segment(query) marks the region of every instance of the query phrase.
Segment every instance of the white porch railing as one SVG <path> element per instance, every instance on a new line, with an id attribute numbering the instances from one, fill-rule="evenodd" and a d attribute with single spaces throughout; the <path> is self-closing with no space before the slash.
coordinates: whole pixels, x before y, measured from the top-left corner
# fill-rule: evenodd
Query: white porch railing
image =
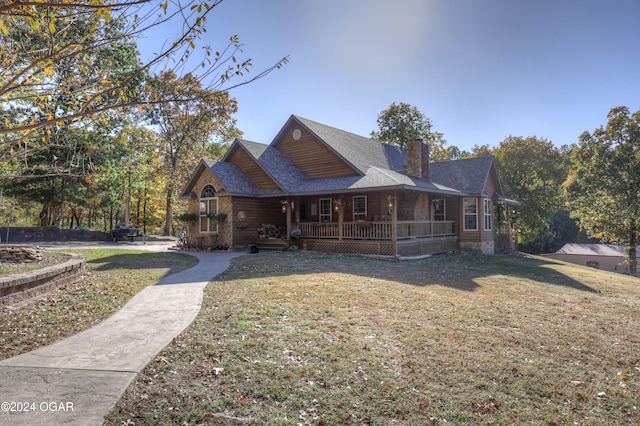
<path id="1" fill-rule="evenodd" d="M 392 240 L 393 235 L 392 230 L 392 223 L 388 221 L 378 222 L 364 221 L 366 222 L 344 222 L 341 224 L 337 222 L 322 223 L 314 222 L 300 222 L 293 225 L 295 229 L 300 229 L 301 237 L 319 239 L 341 239 L 364 240 Z M 402 221 L 397 223 L 397 240 L 405 239 L 426 238 L 449 236 L 455 235 L 455 223 L 452 221 Z"/>

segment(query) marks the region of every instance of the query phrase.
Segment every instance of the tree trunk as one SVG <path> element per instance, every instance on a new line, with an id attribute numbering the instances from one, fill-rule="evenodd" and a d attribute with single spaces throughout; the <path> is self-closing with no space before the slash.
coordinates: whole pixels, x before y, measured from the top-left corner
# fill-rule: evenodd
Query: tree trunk
<path id="1" fill-rule="evenodd" d="M 166 205 L 166 215 L 165 220 L 164 235 L 167 236 L 171 235 L 172 221 L 172 189 L 170 186 L 167 190 Z"/>
<path id="2" fill-rule="evenodd" d="M 638 276 L 637 267 L 637 255 L 636 251 L 637 243 L 637 224 L 635 219 L 631 219 L 630 228 L 630 237 L 628 250 L 629 262 L 629 267 L 630 275 L 636 277 Z"/>
<path id="3" fill-rule="evenodd" d="M 147 221 L 147 186 L 145 185 L 144 189 L 144 193 L 143 212 L 143 233 L 146 234 L 147 232 L 147 227 L 146 229 Z"/>

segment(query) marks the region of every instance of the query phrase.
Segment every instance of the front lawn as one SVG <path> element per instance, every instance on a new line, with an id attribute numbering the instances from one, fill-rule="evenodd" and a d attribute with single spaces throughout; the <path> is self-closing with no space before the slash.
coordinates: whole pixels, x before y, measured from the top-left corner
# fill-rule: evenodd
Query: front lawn
<path id="1" fill-rule="evenodd" d="M 65 250 L 85 255 L 86 273 L 84 279 L 76 283 L 63 286 L 42 296 L 15 306 L 0 306 L 0 359 L 8 358 L 54 342 L 84 330 L 109 317 L 124 305 L 127 301 L 141 290 L 166 275 L 177 272 L 195 265 L 199 261 L 195 257 L 184 254 L 110 249 L 90 249 L 86 250 Z M 48 252 L 47 258 L 67 260 L 62 253 Z"/>
<path id="2" fill-rule="evenodd" d="M 302 253 L 271 253 L 234 258 L 231 268 L 206 287 L 202 309 L 196 321 L 141 373 L 108 418 L 106 425 L 137 424 L 328 424 L 571 424 L 640 424 L 640 280 L 535 257 L 444 255 L 413 262 L 393 262 L 363 258 Z"/>

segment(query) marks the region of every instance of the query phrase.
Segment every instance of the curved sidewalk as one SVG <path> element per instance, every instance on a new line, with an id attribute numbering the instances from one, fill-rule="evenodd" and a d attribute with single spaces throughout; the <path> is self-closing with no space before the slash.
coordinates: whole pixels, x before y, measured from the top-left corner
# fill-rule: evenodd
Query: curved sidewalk
<path id="1" fill-rule="evenodd" d="M 102 425 L 104 417 L 115 404 L 139 372 L 168 344 L 192 322 L 200 310 L 204 288 L 209 281 L 227 268 L 232 258 L 246 254 L 241 252 L 222 253 L 187 253 L 198 257 L 199 262 L 196 266 L 165 278 L 142 290 L 114 315 L 94 327 L 50 345 L 0 362 L 0 425 Z"/>

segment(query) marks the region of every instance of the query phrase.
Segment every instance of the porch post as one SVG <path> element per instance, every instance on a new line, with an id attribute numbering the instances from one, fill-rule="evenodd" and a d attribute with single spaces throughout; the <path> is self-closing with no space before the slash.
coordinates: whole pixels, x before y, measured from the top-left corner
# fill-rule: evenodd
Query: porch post
<path id="1" fill-rule="evenodd" d="M 292 206 L 292 201 L 291 197 L 287 197 L 287 203 L 288 201 L 286 212 L 286 225 L 287 229 L 286 234 L 287 240 L 291 239 L 292 217 L 292 211 L 291 204 Z"/>
<path id="2" fill-rule="evenodd" d="M 392 203 L 393 205 L 391 213 L 392 236 L 392 241 L 394 245 L 394 250 L 397 255 L 397 212 L 398 208 L 397 203 L 397 195 L 395 191 L 393 194 L 393 199 Z"/>
<path id="3" fill-rule="evenodd" d="M 341 205 L 339 206 L 338 215 L 338 227 L 339 225 L 338 232 L 338 239 L 341 240 L 343 239 L 343 225 L 344 211 L 344 207 L 341 202 Z"/>

